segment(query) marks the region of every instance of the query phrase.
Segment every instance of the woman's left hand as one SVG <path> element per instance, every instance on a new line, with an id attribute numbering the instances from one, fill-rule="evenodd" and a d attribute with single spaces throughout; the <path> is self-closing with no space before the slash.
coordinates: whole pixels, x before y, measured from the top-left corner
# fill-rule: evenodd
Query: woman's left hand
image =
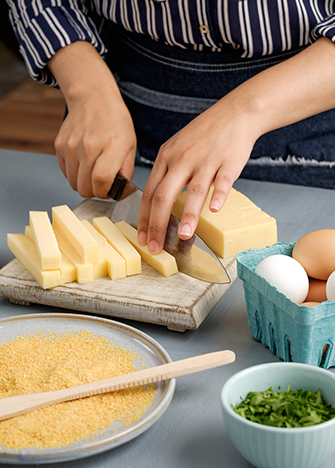
<path id="1" fill-rule="evenodd" d="M 143 193 L 138 230 L 138 239 L 141 244 L 148 244 L 149 250 L 153 253 L 158 253 L 163 248 L 166 230 L 173 204 L 185 186 L 188 186 L 184 210 L 179 227 L 178 234 L 181 239 L 191 238 L 195 230 L 206 198 L 211 184 L 215 184 L 210 204 L 211 211 L 216 212 L 221 209 L 234 182 L 238 177 L 249 157 L 256 138 L 256 133 L 245 111 L 236 107 L 229 96 L 224 98 L 196 118 L 162 145 Z"/>

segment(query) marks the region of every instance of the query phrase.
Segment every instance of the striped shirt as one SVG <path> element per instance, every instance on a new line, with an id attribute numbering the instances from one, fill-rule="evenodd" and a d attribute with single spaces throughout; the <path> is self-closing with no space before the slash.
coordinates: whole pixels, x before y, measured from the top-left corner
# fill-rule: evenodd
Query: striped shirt
<path id="1" fill-rule="evenodd" d="M 130 31 L 148 35 L 171 46 L 200 50 L 204 48 L 219 52 L 224 48 L 230 47 L 242 58 L 257 58 L 298 48 L 309 44 L 324 35 L 335 42 L 335 0 L 7 0 L 10 8 L 10 18 L 20 44 L 20 48 L 32 79 L 55 86 L 56 82 L 46 65 L 49 59 L 61 48 L 78 40 L 87 41 L 94 45 L 102 56 L 107 52 L 99 34 L 99 23 L 104 19 L 110 20 Z"/>

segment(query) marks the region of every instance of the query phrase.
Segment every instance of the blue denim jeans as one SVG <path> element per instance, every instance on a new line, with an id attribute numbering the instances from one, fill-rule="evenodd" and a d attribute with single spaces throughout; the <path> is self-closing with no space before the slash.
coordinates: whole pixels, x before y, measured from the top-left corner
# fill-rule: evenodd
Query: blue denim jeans
<path id="1" fill-rule="evenodd" d="M 106 23 L 103 32 L 103 38 L 108 48 L 106 62 L 115 76 L 124 99 L 133 119 L 138 141 L 139 164 L 153 164 L 160 146 L 173 135 L 198 115 L 243 82 L 265 69 L 285 60 L 300 51 L 292 51 L 258 59 L 243 59 L 232 49 L 215 52 L 205 48 L 201 51 L 172 47 L 152 40 L 142 34 L 130 33 L 111 23 Z M 259 138 L 254 147 L 248 162 L 240 177 L 255 179 L 331 188 L 335 188 L 335 109 L 317 115 L 291 125 L 268 133 Z"/>

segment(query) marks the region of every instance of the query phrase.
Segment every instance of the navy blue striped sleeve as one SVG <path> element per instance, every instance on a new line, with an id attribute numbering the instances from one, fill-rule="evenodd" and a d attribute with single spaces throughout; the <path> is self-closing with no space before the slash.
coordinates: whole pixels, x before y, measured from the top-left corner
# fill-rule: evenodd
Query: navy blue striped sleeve
<path id="1" fill-rule="evenodd" d="M 332 14 L 321 22 L 312 30 L 311 34 L 311 38 L 312 42 L 316 41 L 318 38 L 323 36 L 328 37 L 331 41 L 335 42 L 335 14 Z"/>
<path id="2" fill-rule="evenodd" d="M 26 63 L 29 73 L 34 80 L 57 87 L 57 83 L 47 66 L 49 59 L 60 49 L 78 40 L 87 41 L 94 45 L 102 56 L 105 52 L 105 48 L 93 23 L 82 6 L 74 0 L 47 0 L 42 2 L 29 0 L 9 0 L 11 21 L 20 45 L 20 51 Z"/>

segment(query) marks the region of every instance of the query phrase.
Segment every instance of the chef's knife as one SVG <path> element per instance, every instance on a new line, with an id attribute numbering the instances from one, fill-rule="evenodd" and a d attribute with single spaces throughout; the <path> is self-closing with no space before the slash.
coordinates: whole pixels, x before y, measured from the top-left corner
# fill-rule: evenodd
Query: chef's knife
<path id="1" fill-rule="evenodd" d="M 218 258 L 202 239 L 195 234 L 190 240 L 181 240 L 177 234 L 179 222 L 177 218 L 171 215 L 166 234 L 164 249 L 175 257 L 179 271 L 196 278 L 213 283 L 230 283 L 230 279 L 224 267 Z M 114 223 L 123 220 L 137 228 L 140 210 L 142 191 L 131 182 L 118 173 L 108 194 L 116 203 L 111 218 Z"/>

